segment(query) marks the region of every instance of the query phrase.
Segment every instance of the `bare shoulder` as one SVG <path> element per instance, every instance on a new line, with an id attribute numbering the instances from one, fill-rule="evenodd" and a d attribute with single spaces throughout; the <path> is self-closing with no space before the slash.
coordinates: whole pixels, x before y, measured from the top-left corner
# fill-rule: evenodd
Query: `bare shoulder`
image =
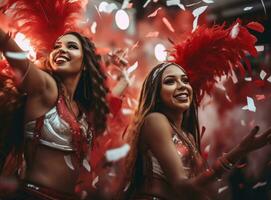
<path id="1" fill-rule="evenodd" d="M 171 136 L 172 129 L 167 118 L 164 114 L 156 112 L 146 115 L 142 129 L 142 133 L 144 138 L 149 139 L 147 138 L 152 138 L 154 137 L 158 139 L 159 138 L 170 138 Z"/>

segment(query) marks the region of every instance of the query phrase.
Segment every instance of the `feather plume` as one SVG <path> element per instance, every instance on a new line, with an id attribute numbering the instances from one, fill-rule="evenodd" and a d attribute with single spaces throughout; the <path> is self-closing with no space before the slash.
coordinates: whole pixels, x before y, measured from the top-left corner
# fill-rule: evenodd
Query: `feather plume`
<path id="1" fill-rule="evenodd" d="M 220 26 L 216 25 L 210 28 L 209 28 L 204 25 L 197 28 L 190 36 L 190 37 L 181 43 L 174 46 L 174 50 L 172 53 L 175 62 L 185 69 L 190 79 L 191 84 L 196 94 L 198 103 L 200 102 L 205 94 L 209 94 L 217 81 L 217 77 L 221 77 L 223 75 L 230 75 L 232 70 L 237 69 L 243 77 L 245 74 L 245 69 L 241 61 L 244 60 L 250 72 L 250 66 L 246 56 L 248 54 L 254 57 L 258 55 L 255 46 L 256 41 L 257 43 L 257 38 L 250 33 L 247 29 L 248 28 L 258 31 L 263 32 L 264 29 L 262 25 L 256 22 L 250 23 L 246 26 L 241 25 L 241 21 L 238 20 L 228 28 L 226 28 L 224 24 Z"/>
<path id="2" fill-rule="evenodd" d="M 0 9 L 12 18 L 14 22 L 13 27 L 19 32 L 23 33 L 27 38 L 31 38 L 31 44 L 34 48 L 40 52 L 47 52 L 52 48 L 55 41 L 59 36 L 66 32 L 70 30 L 76 30 L 76 21 L 79 17 L 82 12 L 84 1 L 55 0 L 38 0 L 34 1 L 30 0 L 8 0 L 1 4 Z"/>

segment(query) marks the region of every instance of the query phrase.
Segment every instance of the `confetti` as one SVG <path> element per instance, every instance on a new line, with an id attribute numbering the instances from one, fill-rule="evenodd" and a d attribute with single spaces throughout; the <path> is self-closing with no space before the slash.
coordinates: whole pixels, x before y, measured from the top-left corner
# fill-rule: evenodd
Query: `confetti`
<path id="1" fill-rule="evenodd" d="M 99 180 L 99 176 L 97 176 L 92 182 L 92 186 L 93 188 L 97 188 L 96 185 L 97 184 Z"/>
<path id="2" fill-rule="evenodd" d="M 260 73 L 260 77 L 263 81 L 266 76 L 268 74 L 263 70 L 262 69 Z"/>
<path id="3" fill-rule="evenodd" d="M 206 146 L 204 150 L 204 152 L 207 152 L 207 154 L 210 150 L 211 145 L 210 144 Z"/>
<path id="4" fill-rule="evenodd" d="M 129 74 L 136 70 L 138 66 L 138 62 L 137 60 L 134 64 L 127 69 L 127 73 Z"/>
<path id="5" fill-rule="evenodd" d="M 245 77 L 245 81 L 252 81 L 252 78 L 250 77 Z"/>
<path id="6" fill-rule="evenodd" d="M 65 163 L 66 163 L 68 167 L 72 170 L 74 170 L 74 167 L 71 160 L 71 156 L 69 155 L 65 156 L 64 157 Z"/>
<path id="7" fill-rule="evenodd" d="M 88 161 L 86 160 L 88 159 L 84 159 L 83 161 L 83 165 L 88 172 L 92 171 L 91 170 L 91 168 Z"/>
<path id="8" fill-rule="evenodd" d="M 125 191 L 123 192 L 127 191 L 131 183 L 132 182 L 128 182 L 128 183 L 125 187 L 123 191 Z"/>
<path id="9" fill-rule="evenodd" d="M 151 2 L 151 0 L 147 0 L 143 6 L 143 8 L 146 8 L 149 3 Z"/>
<path id="10" fill-rule="evenodd" d="M 264 51 L 264 45 L 259 45 L 255 46 L 255 47 L 257 51 L 257 52 L 261 52 Z"/>
<path id="11" fill-rule="evenodd" d="M 234 25 L 230 33 L 231 38 L 234 39 L 238 36 L 240 30 L 239 27 L 239 23 L 238 23 Z"/>
<path id="12" fill-rule="evenodd" d="M 144 37 L 150 37 L 154 38 L 159 36 L 159 32 L 157 31 L 155 32 L 150 32 Z"/>
<path id="13" fill-rule="evenodd" d="M 230 102 L 232 102 L 232 101 L 227 93 L 225 95 L 226 99 Z"/>
<path id="14" fill-rule="evenodd" d="M 266 99 L 265 95 L 257 95 L 255 96 L 258 101 Z"/>
<path id="15" fill-rule="evenodd" d="M 267 184 L 266 180 L 265 182 L 259 182 L 252 187 L 254 189 L 267 185 Z"/>
<path id="16" fill-rule="evenodd" d="M 185 11 L 185 8 L 183 4 L 181 4 L 180 0 L 167 0 L 166 4 L 168 5 L 166 6 L 177 6 L 183 10 Z"/>
<path id="17" fill-rule="evenodd" d="M 107 150 L 105 154 L 107 161 L 112 162 L 112 161 L 116 161 L 126 156 L 128 153 L 130 149 L 130 146 L 128 144 L 124 144 L 124 145 L 118 148 L 112 149 L 111 150 Z"/>
<path id="18" fill-rule="evenodd" d="M 256 108 L 254 102 L 254 101 L 251 97 L 247 97 L 247 105 L 242 108 L 244 110 L 248 110 L 254 112 L 256 112 Z"/>
<path id="19" fill-rule="evenodd" d="M 204 2 L 208 4 L 213 3 L 215 2 L 212 0 L 201 0 Z"/>
<path id="20" fill-rule="evenodd" d="M 96 33 L 97 23 L 98 22 L 93 22 L 91 26 L 91 31 L 94 35 Z"/>
<path id="21" fill-rule="evenodd" d="M 266 8 L 263 0 L 261 0 L 261 2 L 263 6 L 265 14 L 268 14 L 266 12 Z"/>
<path id="22" fill-rule="evenodd" d="M 157 15 L 158 11 L 162 9 L 160 6 L 159 8 L 154 11 L 154 12 L 149 15 L 148 14 L 148 18 L 155 17 Z"/>
<path id="23" fill-rule="evenodd" d="M 131 0 L 124 0 L 122 5 L 121 9 L 125 9 L 128 8 L 130 1 Z"/>
<path id="24" fill-rule="evenodd" d="M 226 186 L 219 188 L 218 191 L 219 194 L 228 189 L 228 186 Z"/>
<path id="25" fill-rule="evenodd" d="M 195 18 L 193 22 L 193 28 L 192 32 L 194 32 L 198 25 L 197 26 L 198 22 L 198 19 L 201 14 L 206 10 L 208 6 L 203 6 L 201 7 L 200 7 L 194 10 L 193 11 L 192 13 Z"/>
<path id="26" fill-rule="evenodd" d="M 266 80 L 271 83 L 271 76 L 269 76 L 270 77 Z"/>
<path id="27" fill-rule="evenodd" d="M 175 32 L 175 31 L 170 23 L 167 18 L 163 17 L 162 20 L 163 22 L 171 32 Z"/>
<path id="28" fill-rule="evenodd" d="M 251 7 L 246 7 L 242 10 L 247 11 L 248 11 L 252 9 L 254 7 L 249 6 Z"/>
<path id="29" fill-rule="evenodd" d="M 242 126 L 246 126 L 246 122 L 243 120 L 241 120 L 241 124 Z"/>
<path id="30" fill-rule="evenodd" d="M 10 58 L 19 60 L 23 60 L 27 59 L 28 55 L 28 52 L 11 52 L 7 51 L 5 54 L 5 56 L 9 57 Z"/>
<path id="31" fill-rule="evenodd" d="M 124 108 L 121 110 L 124 115 L 129 115 L 133 114 L 133 110 L 131 109 Z"/>

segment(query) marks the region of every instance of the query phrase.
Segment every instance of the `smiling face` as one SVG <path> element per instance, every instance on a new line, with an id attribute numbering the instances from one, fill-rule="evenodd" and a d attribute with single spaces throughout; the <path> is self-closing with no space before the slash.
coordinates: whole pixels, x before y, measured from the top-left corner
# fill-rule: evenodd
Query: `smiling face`
<path id="1" fill-rule="evenodd" d="M 83 52 L 82 46 L 80 40 L 75 36 L 71 34 L 68 34 L 61 36 L 56 42 L 53 50 L 50 54 L 50 59 L 49 57 L 50 64 L 52 68 L 55 73 L 60 75 L 65 74 L 77 74 L 82 70 Z"/>
<path id="2" fill-rule="evenodd" d="M 178 110 L 182 112 L 186 111 L 190 106 L 192 101 L 193 95 L 193 91 L 191 85 L 190 86 L 188 77 L 183 70 L 179 67 L 174 65 L 169 65 L 164 71 L 162 75 L 161 85 L 160 96 L 162 102 L 165 107 L 169 109 Z"/>

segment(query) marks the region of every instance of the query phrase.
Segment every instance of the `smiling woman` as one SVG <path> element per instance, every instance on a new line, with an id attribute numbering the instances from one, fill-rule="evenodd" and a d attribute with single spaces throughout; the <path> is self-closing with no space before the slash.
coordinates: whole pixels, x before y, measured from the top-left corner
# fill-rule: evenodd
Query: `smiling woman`
<path id="1" fill-rule="evenodd" d="M 17 73 L 17 77 L 20 81 L 19 90 L 27 94 L 27 98 L 25 106 L 24 125 L 24 141 L 21 141 L 21 145 L 24 145 L 24 154 L 26 163 L 25 174 L 22 178 L 18 192 L 10 198 L 18 200 L 45 199 L 76 199 L 80 198 L 75 195 L 75 188 L 77 184 L 78 178 L 81 172 L 90 169 L 88 153 L 91 148 L 93 138 L 105 131 L 106 125 L 106 117 L 109 112 L 109 108 L 106 100 L 108 92 L 104 82 L 106 78 L 101 69 L 100 62 L 100 57 L 95 52 L 95 46 L 89 39 L 76 32 L 69 32 L 59 37 L 55 43 L 54 47 L 49 56 L 50 73 L 41 70 L 33 63 L 26 59 L 20 60 L 8 56 L 5 52 L 23 52 L 12 39 L 8 37 L 0 28 L 0 48 L 4 53 L 8 62 Z"/>
<path id="2" fill-rule="evenodd" d="M 196 98 L 185 70 L 179 65 L 175 63 L 161 63 L 152 69 L 144 81 L 139 100 L 139 103 L 133 124 L 130 128 L 131 134 L 130 142 L 132 149 L 130 153 L 130 157 L 137 157 L 135 168 L 136 168 L 132 186 L 133 194 L 131 199 L 138 200 L 171 200 L 184 199 L 191 200 L 208 199 L 207 195 L 208 186 L 226 171 L 230 171 L 238 160 L 252 151 L 267 145 L 271 138 L 271 129 L 266 131 L 258 137 L 255 137 L 259 129 L 258 127 L 254 128 L 249 135 L 242 140 L 239 144 L 228 153 L 219 158 L 214 166 L 209 169 L 206 161 L 201 157 Z"/>

